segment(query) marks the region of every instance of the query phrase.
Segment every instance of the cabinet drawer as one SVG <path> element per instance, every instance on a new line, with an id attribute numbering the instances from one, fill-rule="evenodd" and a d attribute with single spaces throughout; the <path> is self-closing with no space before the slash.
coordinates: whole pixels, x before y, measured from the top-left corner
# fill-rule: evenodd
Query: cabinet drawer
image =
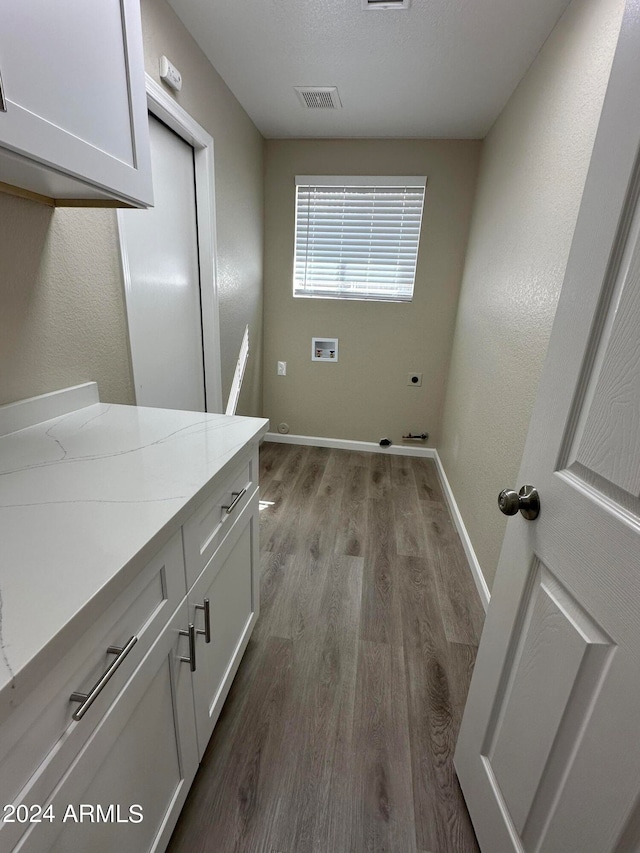
<path id="1" fill-rule="evenodd" d="M 15 849 L 21 853 L 144 853 L 164 850 L 197 768 L 198 760 L 193 718 L 193 704 L 189 666 L 179 661 L 189 647 L 179 631 L 187 625 L 187 605 L 183 602 L 123 690 L 97 725 L 93 727 L 90 738 L 50 798 L 40 802 L 44 808 L 51 806 L 50 813 L 55 820 L 30 826 Z M 84 810 L 84 820 L 79 820 L 81 806 Z"/>
<path id="2" fill-rule="evenodd" d="M 186 522 L 183 528 L 186 578 L 188 590 L 192 586 L 213 555 L 256 490 L 258 478 L 258 457 L 256 449 L 250 456 L 244 455 L 221 486 L 212 493 Z"/>
<path id="3" fill-rule="evenodd" d="M 30 803 L 41 803 L 52 789 L 151 646 L 185 594 L 182 542 L 179 531 L 147 565 L 90 630 L 83 635 L 68 654 L 58 663 L 40 686 L 2 726 L 0 746 L 0 801 L 2 805 L 26 799 Z M 106 651 L 110 647 L 125 647 L 132 636 L 137 640 L 81 719 L 76 721 L 71 717 L 81 704 L 70 700 L 71 693 L 78 692 L 88 694 L 117 656 Z M 0 849 L 12 849 L 14 838 L 24 827 L 5 823 L 0 825 Z"/>

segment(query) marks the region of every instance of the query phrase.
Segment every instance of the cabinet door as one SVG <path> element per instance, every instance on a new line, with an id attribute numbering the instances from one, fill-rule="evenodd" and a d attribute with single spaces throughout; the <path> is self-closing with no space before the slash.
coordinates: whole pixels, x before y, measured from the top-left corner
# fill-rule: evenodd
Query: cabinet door
<path id="1" fill-rule="evenodd" d="M 6 111 L 0 113 L 0 145 L 50 169 L 32 168 L 34 185 L 26 188 L 55 198 L 66 192 L 61 173 L 96 186 L 98 195 L 114 196 L 145 206 L 152 202 L 146 98 L 139 5 L 137 0 L 106 0 L 100 3 L 88 3 L 84 0 L 67 0 L 63 3 L 11 0 L 0 5 L 0 66 Z M 20 179 L 20 162 L 7 156 L 0 161 L 0 181 L 11 184 Z M 79 196 L 76 181 L 66 191 L 67 197 Z"/>
<path id="2" fill-rule="evenodd" d="M 199 752 L 202 757 L 248 642 L 259 612 L 258 540 L 259 532 L 259 501 L 257 491 L 239 517 L 218 550 L 213 556 L 189 594 L 189 609 L 191 620 L 203 632 L 204 626 L 205 612 L 195 607 L 202 607 L 206 598 L 209 602 L 211 638 L 207 644 L 203 633 L 197 635 L 197 668 L 193 676 L 193 684 Z"/>
<path id="3" fill-rule="evenodd" d="M 39 686 L 24 699 L 0 728 L 0 805 L 18 802 L 40 805 L 47 800 L 83 747 L 92 736 L 96 727 L 150 651 L 186 594 L 181 531 L 178 531 L 85 633 L 78 637 L 73 647 L 57 662 L 52 659 L 50 672 L 41 679 Z M 124 647 L 133 634 L 138 640 L 113 676 L 104 687 L 81 721 L 74 721 L 72 715 L 80 706 L 69 698 L 73 692 L 89 692 L 116 658 L 107 652 L 109 646 Z M 22 822 L 0 822 L 0 851 L 12 850 L 27 827 Z"/>
<path id="4" fill-rule="evenodd" d="M 57 787 L 50 800 L 52 820 L 32 825 L 15 849 L 21 853 L 141 853 L 164 850 L 198 766 L 190 667 L 178 659 L 188 655 L 188 641 L 178 633 L 187 626 L 187 604 L 183 602 Z"/>

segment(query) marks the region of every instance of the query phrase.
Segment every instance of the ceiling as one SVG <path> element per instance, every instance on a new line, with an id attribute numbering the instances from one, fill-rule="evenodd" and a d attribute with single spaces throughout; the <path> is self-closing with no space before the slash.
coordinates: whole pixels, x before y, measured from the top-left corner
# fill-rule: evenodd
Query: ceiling
<path id="1" fill-rule="evenodd" d="M 484 138 L 570 0 L 411 0 L 410 9 L 363 10 L 361 0 L 169 0 L 206 55 L 265 137 L 385 137 Z M 308 109 L 301 105 L 293 86 L 338 86 L 342 109 Z"/>

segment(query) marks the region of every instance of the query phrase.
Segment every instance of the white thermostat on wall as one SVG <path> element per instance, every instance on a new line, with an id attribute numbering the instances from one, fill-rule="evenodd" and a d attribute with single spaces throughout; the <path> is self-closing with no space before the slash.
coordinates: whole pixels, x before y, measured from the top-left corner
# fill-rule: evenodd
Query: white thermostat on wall
<path id="1" fill-rule="evenodd" d="M 182 78 L 181 74 L 175 66 L 169 61 L 167 57 L 163 55 L 160 59 L 160 79 L 175 91 L 180 91 L 182 86 Z"/>

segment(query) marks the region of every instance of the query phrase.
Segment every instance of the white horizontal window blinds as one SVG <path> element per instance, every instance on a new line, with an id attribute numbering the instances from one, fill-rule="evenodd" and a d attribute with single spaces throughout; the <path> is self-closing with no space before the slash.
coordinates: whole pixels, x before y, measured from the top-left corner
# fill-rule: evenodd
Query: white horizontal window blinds
<path id="1" fill-rule="evenodd" d="M 294 296 L 391 301 L 411 301 L 413 292 L 426 182 L 426 178 L 354 178 L 311 180 L 301 176 L 296 179 L 296 221 L 294 275 Z"/>

